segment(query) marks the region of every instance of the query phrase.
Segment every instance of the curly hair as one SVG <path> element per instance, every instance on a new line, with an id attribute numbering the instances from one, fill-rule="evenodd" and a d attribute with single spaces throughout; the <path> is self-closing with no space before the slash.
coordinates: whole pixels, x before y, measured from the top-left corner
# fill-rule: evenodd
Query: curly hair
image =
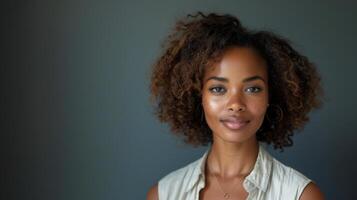
<path id="1" fill-rule="evenodd" d="M 173 31 L 162 44 L 163 51 L 152 67 L 150 90 L 151 94 L 150 99 L 155 108 L 155 114 L 161 122 L 165 122 L 169 124 L 172 132 L 185 138 L 185 142 L 194 146 L 205 145 L 213 142 L 212 132 L 206 122 L 202 117 L 204 111 L 201 104 L 202 100 L 202 79 L 206 68 L 221 59 L 225 50 L 231 47 L 247 47 L 255 49 L 266 61 L 268 67 L 269 89 L 269 105 L 262 125 L 256 133 L 258 141 L 274 144 L 274 149 L 279 148 L 282 152 L 284 147 L 293 146 L 292 138 L 295 130 L 300 131 L 309 120 L 308 113 L 313 109 L 320 108 L 322 104 L 323 90 L 321 86 L 321 78 L 315 66 L 306 56 L 302 55 L 292 48 L 289 40 L 269 31 L 256 31 L 250 30 L 243 26 L 237 18 L 229 14 L 220 15 L 215 13 L 210 13 L 206 15 L 201 12 L 197 12 L 193 15 L 189 14 L 184 18 L 177 21 Z"/>

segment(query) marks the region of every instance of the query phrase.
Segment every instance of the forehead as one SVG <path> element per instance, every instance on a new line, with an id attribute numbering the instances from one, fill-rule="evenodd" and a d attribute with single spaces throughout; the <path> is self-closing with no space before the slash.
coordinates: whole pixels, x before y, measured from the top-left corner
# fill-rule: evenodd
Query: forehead
<path id="1" fill-rule="evenodd" d="M 246 47 L 234 47 L 225 51 L 220 61 L 215 63 L 208 67 L 205 73 L 204 78 L 205 80 L 211 76 L 220 76 L 225 77 L 233 81 L 238 81 L 242 80 L 247 77 L 252 76 L 258 75 L 262 77 L 267 81 L 268 77 L 267 76 L 267 68 L 265 60 L 257 53 L 254 49 Z"/>

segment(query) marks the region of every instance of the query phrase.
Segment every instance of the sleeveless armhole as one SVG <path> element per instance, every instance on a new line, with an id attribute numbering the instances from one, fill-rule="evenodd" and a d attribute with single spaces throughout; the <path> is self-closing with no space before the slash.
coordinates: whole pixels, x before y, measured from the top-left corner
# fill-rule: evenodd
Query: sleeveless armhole
<path id="1" fill-rule="evenodd" d="M 302 194 L 307 185 L 311 182 L 313 182 L 311 180 L 307 180 L 303 182 L 298 188 L 297 195 L 297 199 L 300 199 L 300 197 Z"/>
<path id="2" fill-rule="evenodd" d="M 291 168 L 291 173 L 294 174 L 297 179 L 297 184 L 298 184 L 297 186 L 296 197 L 295 199 L 299 200 L 301 195 L 302 195 L 303 192 L 306 187 L 310 182 L 315 182 L 313 181 L 298 171 L 294 169 Z"/>

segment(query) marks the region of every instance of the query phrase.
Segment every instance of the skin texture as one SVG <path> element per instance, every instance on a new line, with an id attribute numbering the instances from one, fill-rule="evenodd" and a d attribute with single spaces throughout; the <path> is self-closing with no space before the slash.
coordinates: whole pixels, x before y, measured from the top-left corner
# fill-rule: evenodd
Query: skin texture
<path id="1" fill-rule="evenodd" d="M 256 136 L 256 132 L 263 123 L 269 101 L 268 79 L 267 66 L 265 61 L 253 48 L 233 47 L 226 51 L 220 62 L 213 65 L 204 75 L 204 83 L 202 93 L 202 105 L 204 109 L 205 119 L 213 134 L 213 143 L 207 158 L 205 174 L 206 178 L 205 188 L 200 191 L 200 200 L 222 199 L 223 195 L 222 189 L 231 195 L 231 199 L 246 199 L 248 195 L 243 186 L 243 182 L 246 176 L 252 171 L 258 155 L 258 142 Z M 238 130 L 232 130 L 223 125 L 222 120 L 231 115 L 239 116 L 249 121 L 244 127 Z M 318 199 L 323 199 L 322 193 L 315 184 L 310 183 L 304 190 L 300 198 L 302 200 Z M 158 200 L 158 187 L 156 183 L 149 191 L 147 197 L 148 200 Z M 226 81 L 212 79 L 208 80 L 211 77 L 218 77 L 225 78 Z M 254 79 L 247 79 L 251 77 L 261 77 Z"/>
<path id="2" fill-rule="evenodd" d="M 213 133 L 213 144 L 208 156 L 206 166 L 206 186 L 200 193 L 200 199 L 208 200 L 213 199 L 221 199 L 223 195 L 221 188 L 231 195 L 231 199 L 245 199 L 248 195 L 243 186 L 243 182 L 245 178 L 253 169 L 258 153 L 258 142 L 256 138 L 256 133 L 263 122 L 268 105 L 268 80 L 267 67 L 265 61 L 251 48 L 240 48 L 236 47 L 227 50 L 223 56 L 222 60 L 205 73 L 204 80 L 214 77 L 221 77 L 226 79 L 226 81 L 220 81 L 212 79 L 204 82 L 202 102 L 206 120 Z M 236 130 L 230 129 L 223 125 L 222 120 L 231 115 L 237 116 L 249 121 L 242 129 Z M 252 80 L 251 77 L 261 77 Z"/>
<path id="3" fill-rule="evenodd" d="M 242 143 L 249 139 L 254 138 L 257 131 L 263 122 L 268 103 L 268 77 L 265 62 L 252 48 L 234 48 L 228 49 L 221 61 L 218 65 L 214 65 L 213 69 L 207 70 L 204 79 L 204 83 L 202 99 L 202 103 L 207 123 L 213 133 L 214 141 L 221 141 L 228 144 L 233 143 L 237 144 Z M 249 122 L 243 130 L 233 131 L 224 126 L 221 120 L 232 115 L 242 117 Z M 256 79 L 244 82 L 244 79 L 258 76 L 262 79 Z M 226 79 L 226 81 L 212 79 L 206 80 L 211 77 L 221 77 Z"/>

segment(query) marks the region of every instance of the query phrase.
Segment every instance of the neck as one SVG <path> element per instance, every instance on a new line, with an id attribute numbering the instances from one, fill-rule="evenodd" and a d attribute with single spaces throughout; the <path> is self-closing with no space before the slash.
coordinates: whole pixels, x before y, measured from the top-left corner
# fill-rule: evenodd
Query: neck
<path id="1" fill-rule="evenodd" d="M 213 174 L 222 178 L 228 178 L 241 177 L 243 178 L 249 175 L 249 173 L 253 170 L 259 151 L 259 144 L 255 137 L 243 143 L 228 143 L 218 139 L 214 140 L 211 148 L 207 158 L 206 167 L 208 174 Z"/>

